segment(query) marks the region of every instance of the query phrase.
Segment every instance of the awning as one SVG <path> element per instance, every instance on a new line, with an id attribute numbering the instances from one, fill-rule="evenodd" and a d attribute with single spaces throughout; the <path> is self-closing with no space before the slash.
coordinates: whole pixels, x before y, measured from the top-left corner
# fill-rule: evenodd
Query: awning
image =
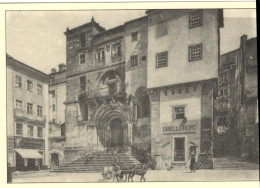
<path id="1" fill-rule="evenodd" d="M 37 159 L 43 158 L 43 157 L 38 151 L 30 149 L 15 149 L 15 151 L 19 153 L 22 157 L 22 158 L 26 158 Z"/>

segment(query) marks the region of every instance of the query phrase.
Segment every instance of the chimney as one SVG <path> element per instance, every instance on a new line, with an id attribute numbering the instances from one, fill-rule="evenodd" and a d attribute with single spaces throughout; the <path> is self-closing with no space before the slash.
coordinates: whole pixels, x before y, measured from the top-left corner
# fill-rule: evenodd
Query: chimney
<path id="1" fill-rule="evenodd" d="M 51 73 L 56 73 L 56 69 L 54 68 L 52 68 L 51 71 Z"/>
<path id="2" fill-rule="evenodd" d="M 66 65 L 63 63 L 58 65 L 59 67 L 59 72 L 65 70 L 66 69 Z"/>

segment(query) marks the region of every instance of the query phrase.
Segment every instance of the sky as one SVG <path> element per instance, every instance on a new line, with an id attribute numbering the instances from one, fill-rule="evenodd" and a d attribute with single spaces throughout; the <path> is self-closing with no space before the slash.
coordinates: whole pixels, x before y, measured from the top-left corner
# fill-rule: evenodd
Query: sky
<path id="1" fill-rule="evenodd" d="M 145 16 L 145 10 L 109 10 L 103 11 L 98 10 L 94 11 L 6 11 L 6 35 L 7 53 L 16 59 L 49 75 L 51 68 L 57 68 L 58 64 L 62 63 L 66 63 L 66 38 L 64 34 L 68 26 L 70 29 L 84 24 L 90 21 L 92 16 L 102 27 L 109 29 L 123 24 L 128 21 L 144 16 Z M 224 27 L 220 31 L 221 40 L 220 41 L 220 53 L 222 54 L 239 48 L 240 41 L 240 37 L 245 34 L 248 35 L 248 38 L 256 37 L 256 9 L 224 9 Z"/>

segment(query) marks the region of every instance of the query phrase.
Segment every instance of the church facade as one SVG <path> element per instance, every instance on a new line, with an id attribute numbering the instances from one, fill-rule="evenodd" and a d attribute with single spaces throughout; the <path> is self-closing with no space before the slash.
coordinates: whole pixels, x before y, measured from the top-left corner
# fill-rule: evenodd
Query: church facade
<path id="1" fill-rule="evenodd" d="M 166 169 L 170 163 L 187 163 L 189 159 L 189 143 L 197 149 L 196 158 L 199 153 L 211 150 L 211 136 L 213 124 L 213 108 L 214 90 L 216 86 L 219 52 L 219 29 L 223 20 L 222 10 L 155 10 L 146 12 L 146 16 L 127 22 L 120 26 L 106 30 L 93 19 L 88 23 L 72 29 L 67 28 L 66 34 L 66 102 L 65 118 L 66 132 L 66 140 L 57 144 L 61 154 L 60 163 L 65 163 L 72 160 L 89 151 L 93 151 L 120 148 L 140 159 L 140 156 L 155 158 L 158 169 Z"/>

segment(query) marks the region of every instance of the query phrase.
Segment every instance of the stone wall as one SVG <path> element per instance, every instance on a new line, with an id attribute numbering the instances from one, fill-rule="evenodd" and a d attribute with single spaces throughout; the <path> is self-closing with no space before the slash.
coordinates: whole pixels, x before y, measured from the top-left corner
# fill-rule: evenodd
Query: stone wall
<path id="1" fill-rule="evenodd" d="M 138 87 L 144 86 L 146 89 L 147 83 L 147 56 L 148 34 L 148 28 L 147 23 L 148 25 L 147 17 L 144 17 L 137 20 L 132 21 L 125 24 L 125 34 L 126 64 L 126 82 L 127 86 L 126 91 L 129 95 L 135 96 L 136 91 Z M 132 56 L 137 54 L 138 58 L 137 66 L 131 66 L 131 56 Z M 132 41 L 132 33 L 135 33 L 133 32 L 138 32 L 137 39 L 137 41 Z"/>

